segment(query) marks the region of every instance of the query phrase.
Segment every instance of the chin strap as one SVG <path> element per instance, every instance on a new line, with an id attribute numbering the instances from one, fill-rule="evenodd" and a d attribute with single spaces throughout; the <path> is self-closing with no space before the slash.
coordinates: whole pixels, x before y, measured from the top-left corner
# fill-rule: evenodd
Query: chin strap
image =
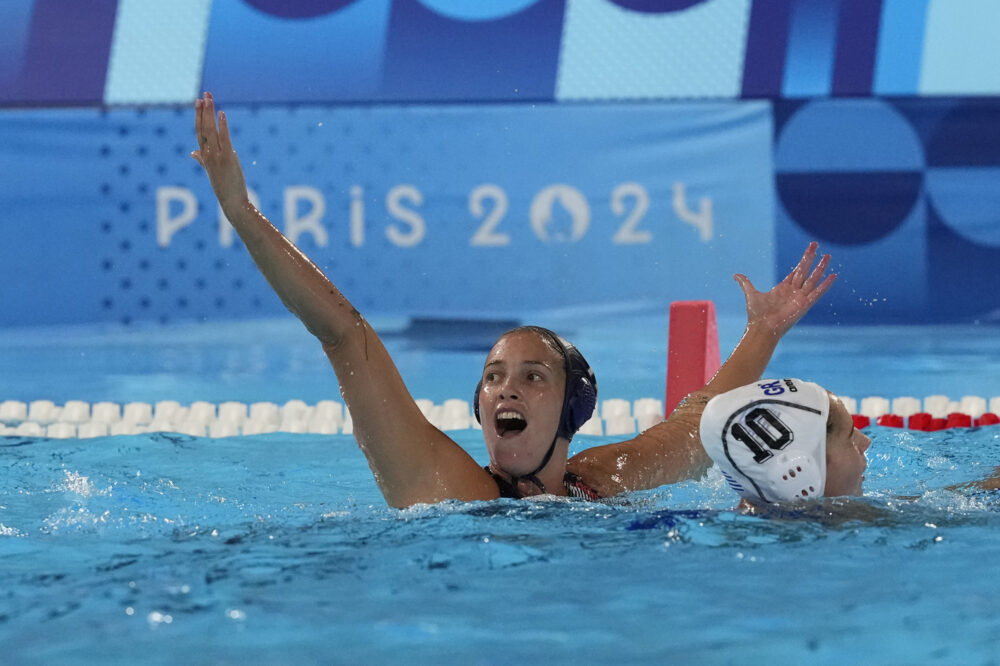
<path id="1" fill-rule="evenodd" d="M 511 479 L 509 483 L 512 490 L 512 494 L 519 498 L 523 497 L 518 488 L 519 483 L 522 479 L 535 485 L 543 494 L 547 493 L 544 483 L 536 476 L 550 461 L 559 437 L 557 433 L 540 464 L 533 471 L 523 475 L 516 475 L 510 474 Z"/>

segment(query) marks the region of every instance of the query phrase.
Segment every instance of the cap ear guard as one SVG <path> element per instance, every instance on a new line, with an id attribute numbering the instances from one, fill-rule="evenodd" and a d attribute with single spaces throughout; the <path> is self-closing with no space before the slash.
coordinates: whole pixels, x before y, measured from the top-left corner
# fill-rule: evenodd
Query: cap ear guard
<path id="1" fill-rule="evenodd" d="M 592 370 L 586 361 L 575 347 L 570 346 L 567 352 L 567 381 L 566 396 L 558 434 L 569 439 L 591 418 L 595 410 L 597 401 L 597 392 L 596 379 Z M 575 355 L 576 359 L 572 361 L 568 359 Z"/>
<path id="2" fill-rule="evenodd" d="M 482 387 L 482 379 L 480 379 L 476 386 L 473 402 L 473 411 L 477 422 L 481 424 L 482 423 L 480 414 L 479 403 L 479 398 Z"/>

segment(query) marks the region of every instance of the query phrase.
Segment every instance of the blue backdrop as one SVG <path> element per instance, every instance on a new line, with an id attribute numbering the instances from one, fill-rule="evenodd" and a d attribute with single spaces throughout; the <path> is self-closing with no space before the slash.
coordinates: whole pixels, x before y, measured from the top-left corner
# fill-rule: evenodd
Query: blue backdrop
<path id="1" fill-rule="evenodd" d="M 154 321 L 276 313 L 280 306 L 218 217 L 205 180 L 191 161 L 191 102 L 206 87 L 230 110 L 250 180 L 266 213 L 316 257 L 360 307 L 410 314 L 472 315 L 591 304 L 638 304 L 680 298 L 714 298 L 724 313 L 741 307 L 728 276 L 741 269 L 765 283 L 784 273 L 810 238 L 834 254 L 841 282 L 808 321 L 877 323 L 1000 319 L 1000 144 L 1000 39 L 1000 4 L 992 0 L 405 0 L 86 0 L 21 0 L 0 4 L 0 230 L 0 325 L 85 321 Z"/>
<path id="2" fill-rule="evenodd" d="M 620 106 L 527 106 L 230 108 L 229 117 L 248 180 L 262 210 L 325 270 L 360 309 L 436 315 L 513 315 L 527 310 L 597 304 L 663 304 L 675 298 L 713 298 L 722 309 L 739 308 L 743 297 L 729 278 L 737 266 L 765 284 L 773 279 L 770 109 L 765 102 Z M 192 110 L 58 110 L 9 113 L 0 129 L 0 206 L 5 212 L 5 261 L 0 264 L 4 324 L 106 320 L 125 321 L 253 315 L 280 311 L 280 305 L 226 223 L 222 224 L 207 179 L 187 153 L 193 148 Z"/>

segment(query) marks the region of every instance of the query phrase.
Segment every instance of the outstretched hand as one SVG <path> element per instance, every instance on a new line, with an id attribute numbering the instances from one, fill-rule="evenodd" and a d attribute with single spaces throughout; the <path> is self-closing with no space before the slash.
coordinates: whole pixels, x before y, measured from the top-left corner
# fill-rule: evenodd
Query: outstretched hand
<path id="1" fill-rule="evenodd" d="M 813 268 L 818 244 L 811 241 L 798 263 L 788 276 L 768 292 L 759 292 L 745 275 L 738 274 L 734 276 L 744 293 L 747 306 L 748 328 L 760 328 L 780 338 L 810 309 L 829 288 L 837 277 L 835 273 L 824 276 L 830 261 L 830 254 L 823 255 Z"/>
<path id="2" fill-rule="evenodd" d="M 242 169 L 232 144 L 225 112 L 219 112 L 217 125 L 213 96 L 207 92 L 195 103 L 195 128 L 199 149 L 192 152 L 191 156 L 205 169 L 215 193 L 224 211 L 248 201 L 248 194 Z"/>

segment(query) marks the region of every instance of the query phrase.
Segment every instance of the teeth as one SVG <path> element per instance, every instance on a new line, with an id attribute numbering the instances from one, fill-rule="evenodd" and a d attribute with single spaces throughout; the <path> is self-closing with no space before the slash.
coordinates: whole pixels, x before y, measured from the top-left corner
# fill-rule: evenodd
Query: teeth
<path id="1" fill-rule="evenodd" d="M 524 417 L 516 412 L 512 411 L 504 411 L 498 413 L 496 419 L 511 419 L 524 420 Z"/>

